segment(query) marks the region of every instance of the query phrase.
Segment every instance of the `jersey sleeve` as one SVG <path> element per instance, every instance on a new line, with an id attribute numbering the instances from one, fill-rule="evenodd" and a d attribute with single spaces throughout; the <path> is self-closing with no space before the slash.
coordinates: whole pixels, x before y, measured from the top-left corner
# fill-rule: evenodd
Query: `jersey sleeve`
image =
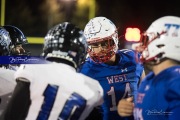
<path id="1" fill-rule="evenodd" d="M 29 82 L 26 82 L 17 80 L 17 84 L 13 93 L 12 97 L 9 102 L 7 107 L 3 113 L 2 114 L 0 118 L 2 120 L 21 120 L 25 119 L 26 115 L 28 112 L 29 106 L 31 102 L 30 99 Z"/>
<path id="2" fill-rule="evenodd" d="M 167 89 L 166 98 L 169 104 L 169 108 L 168 111 L 170 115 L 169 114 L 169 119 L 172 120 L 180 120 L 180 114 L 179 116 L 180 106 L 180 81 L 179 81 L 180 79 L 178 78 L 175 79 L 170 81 L 169 85 L 168 83 L 169 88 Z"/>
<path id="3" fill-rule="evenodd" d="M 98 106 L 102 104 L 103 102 L 103 90 L 101 86 L 98 81 L 89 77 L 82 74 L 81 75 L 86 79 L 85 84 L 86 84 L 92 89 L 93 87 L 93 90 L 97 93 L 97 97 L 95 98 L 97 98 L 97 102 L 96 106 Z"/>

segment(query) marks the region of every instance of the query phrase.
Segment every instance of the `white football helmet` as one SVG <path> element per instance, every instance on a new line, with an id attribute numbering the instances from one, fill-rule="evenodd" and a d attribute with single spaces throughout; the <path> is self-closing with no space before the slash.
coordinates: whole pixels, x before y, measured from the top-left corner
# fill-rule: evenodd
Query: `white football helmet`
<path id="1" fill-rule="evenodd" d="M 178 61 L 180 61 L 180 19 L 179 17 L 171 16 L 164 16 L 166 17 L 162 17 L 153 22 L 147 30 L 145 34 L 144 33 L 146 39 L 143 39 L 142 42 L 142 46 L 146 48 L 142 50 L 142 60 L 143 62 L 147 62 L 150 61 L 155 63 L 156 64 L 160 63 L 164 58 L 169 58 Z"/>
<path id="2" fill-rule="evenodd" d="M 111 59 L 114 54 L 115 54 L 118 49 L 118 35 L 116 26 L 108 19 L 104 17 L 95 17 L 89 21 L 85 27 L 84 32 L 84 34 L 87 40 L 89 47 L 88 52 L 91 59 L 97 63 L 105 62 Z M 102 42 L 107 42 L 107 49 L 105 50 L 99 51 L 101 52 L 96 53 L 92 50 L 91 45 L 99 43 L 101 43 Z"/>

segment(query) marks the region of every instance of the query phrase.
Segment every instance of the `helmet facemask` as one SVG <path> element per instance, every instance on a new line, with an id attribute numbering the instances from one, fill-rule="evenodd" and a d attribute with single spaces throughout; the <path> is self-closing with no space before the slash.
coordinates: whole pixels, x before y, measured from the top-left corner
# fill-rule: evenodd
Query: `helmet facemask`
<path id="1" fill-rule="evenodd" d="M 117 35 L 118 37 L 117 33 L 112 34 L 111 36 L 99 39 L 98 39 L 88 42 L 89 45 L 88 52 L 92 60 L 97 63 L 103 63 L 110 60 L 115 54 L 118 49 L 118 42 Z"/>
<path id="2" fill-rule="evenodd" d="M 140 58 L 143 63 L 147 63 L 147 62 L 151 64 L 158 64 L 164 59 L 163 55 L 163 52 L 159 52 L 158 54 L 151 56 L 153 57 L 149 57 L 151 52 L 152 53 L 153 53 L 152 51 L 160 49 L 164 47 L 164 44 L 154 45 L 153 44 L 154 40 L 156 42 L 161 36 L 162 35 L 166 34 L 166 31 L 162 31 L 161 33 L 148 33 L 146 32 L 141 35 L 141 38 L 140 43 L 138 47 L 136 47 L 136 51 L 137 51 L 141 53 L 142 53 L 141 58 Z M 155 49 L 150 49 L 148 48 L 152 46 L 157 48 Z"/>

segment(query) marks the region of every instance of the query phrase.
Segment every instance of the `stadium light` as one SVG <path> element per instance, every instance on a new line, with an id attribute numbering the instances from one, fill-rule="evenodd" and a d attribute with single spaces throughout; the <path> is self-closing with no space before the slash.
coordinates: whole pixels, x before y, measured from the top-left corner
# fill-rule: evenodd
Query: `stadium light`
<path id="1" fill-rule="evenodd" d="M 138 28 L 131 28 L 129 27 L 126 29 L 125 38 L 127 41 L 136 42 L 140 41 L 141 34 L 140 33 L 140 29 Z"/>

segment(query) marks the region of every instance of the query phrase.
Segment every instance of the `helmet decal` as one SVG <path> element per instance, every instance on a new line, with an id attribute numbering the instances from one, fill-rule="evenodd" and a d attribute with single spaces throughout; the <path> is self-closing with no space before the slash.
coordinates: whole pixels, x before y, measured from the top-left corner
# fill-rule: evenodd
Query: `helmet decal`
<path id="1" fill-rule="evenodd" d="M 169 31 L 172 29 L 175 29 L 171 31 L 173 32 L 171 33 L 172 37 L 178 37 L 178 32 L 180 29 L 180 24 L 174 24 L 166 23 L 165 25 L 167 33 L 167 35 L 169 35 Z"/>

